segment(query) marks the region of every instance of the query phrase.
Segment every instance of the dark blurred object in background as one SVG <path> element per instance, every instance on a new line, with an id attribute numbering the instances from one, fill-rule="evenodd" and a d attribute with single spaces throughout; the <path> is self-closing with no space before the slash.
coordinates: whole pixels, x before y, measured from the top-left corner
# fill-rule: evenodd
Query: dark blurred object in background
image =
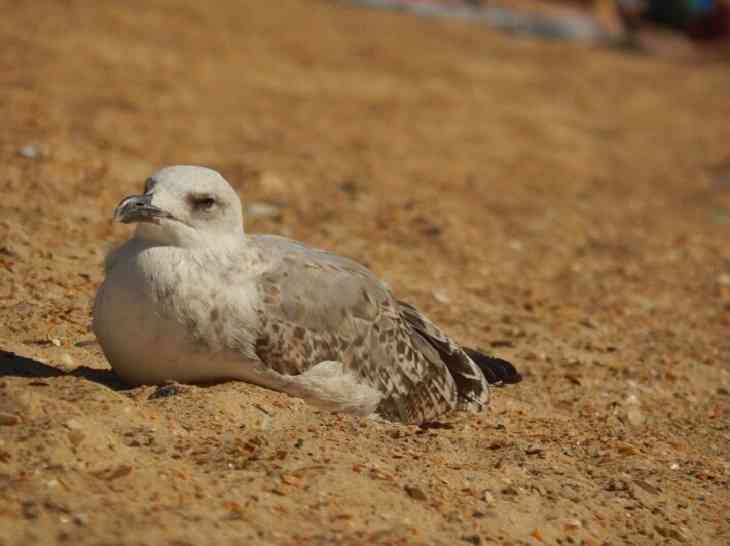
<path id="1" fill-rule="evenodd" d="M 670 28 L 685 33 L 693 39 L 707 41 L 730 37 L 730 6 L 725 2 L 718 0 L 617 0 L 619 12 L 628 31 L 636 31 L 646 23 Z"/>
<path id="2" fill-rule="evenodd" d="M 466 20 L 517 35 L 529 35 L 537 38 L 571 40 L 640 53 L 657 55 L 690 62 L 730 61 L 730 0 L 343 0 L 351 3 L 407 12 L 419 16 L 452 18 Z"/>

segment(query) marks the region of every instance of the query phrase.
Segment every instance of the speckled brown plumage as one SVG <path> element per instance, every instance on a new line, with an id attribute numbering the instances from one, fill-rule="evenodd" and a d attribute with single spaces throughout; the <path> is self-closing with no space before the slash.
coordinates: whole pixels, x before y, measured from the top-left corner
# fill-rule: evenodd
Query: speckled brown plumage
<path id="1" fill-rule="evenodd" d="M 332 360 L 341 362 L 365 382 L 384 394 L 377 411 L 383 418 L 409 423 L 419 423 L 431 420 L 451 409 L 478 411 L 488 402 L 488 387 L 484 376 L 464 351 L 413 306 L 395 300 L 389 290 L 366 269 L 346 258 L 300 246 L 292 246 L 291 241 L 265 236 L 250 238 L 257 244 L 280 249 L 279 266 L 261 275 L 259 281 L 263 304 L 258 310 L 260 325 L 255 351 L 261 360 L 279 373 L 291 375 L 303 373 L 320 362 Z"/>

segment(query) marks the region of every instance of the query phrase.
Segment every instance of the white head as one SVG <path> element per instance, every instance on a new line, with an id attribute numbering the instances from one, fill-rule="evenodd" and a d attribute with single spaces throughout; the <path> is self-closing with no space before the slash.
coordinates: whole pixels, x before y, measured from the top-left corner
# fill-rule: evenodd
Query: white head
<path id="1" fill-rule="evenodd" d="M 211 169 L 197 166 L 173 166 L 161 169 L 146 181 L 143 195 L 136 195 L 125 198 L 114 211 L 114 220 L 123 223 L 138 223 L 135 237 L 167 245 L 186 247 L 203 247 L 231 240 L 239 241 L 243 234 L 241 203 L 237 193 L 219 173 Z"/>

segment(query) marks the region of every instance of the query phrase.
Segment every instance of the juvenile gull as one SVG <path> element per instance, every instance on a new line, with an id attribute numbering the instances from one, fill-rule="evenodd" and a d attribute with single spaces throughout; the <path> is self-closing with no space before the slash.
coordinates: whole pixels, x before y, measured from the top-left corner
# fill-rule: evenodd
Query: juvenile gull
<path id="1" fill-rule="evenodd" d="M 238 195 L 220 174 L 205 167 L 177 166 L 162 169 L 146 181 L 144 194 L 125 198 L 114 211 L 115 221 L 136 224 L 134 236 L 108 256 L 105 266 L 106 276 L 95 297 L 93 329 L 111 366 L 122 379 L 131 384 L 157 384 L 170 380 L 186 383 L 237 379 L 294 395 L 325 409 L 363 415 L 376 414 L 386 419 L 408 423 L 425 423 L 452 409 L 479 412 L 488 402 L 488 383 L 516 382 L 521 378 L 510 363 L 459 346 L 414 307 L 397 299 L 371 272 L 354 261 L 277 236 L 244 234 L 241 204 Z"/>

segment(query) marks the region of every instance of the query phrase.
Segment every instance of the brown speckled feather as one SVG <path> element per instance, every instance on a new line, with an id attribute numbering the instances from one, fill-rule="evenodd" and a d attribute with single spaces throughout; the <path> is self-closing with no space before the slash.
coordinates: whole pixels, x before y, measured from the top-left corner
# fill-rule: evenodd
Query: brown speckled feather
<path id="1" fill-rule="evenodd" d="M 256 236 L 249 239 L 273 265 L 257 278 L 262 295 L 262 304 L 258 310 L 259 328 L 255 349 L 258 358 L 279 373 L 290 375 L 302 374 L 322 361 L 339 361 L 365 383 L 381 392 L 383 397 L 376 411 L 385 418 L 408 423 L 423 423 L 455 408 L 478 411 L 488 402 L 488 387 L 483 375 L 465 352 L 412 306 L 395 300 L 387 288 L 368 270 L 349 259 L 306 247 L 289 240 L 272 236 Z"/>

